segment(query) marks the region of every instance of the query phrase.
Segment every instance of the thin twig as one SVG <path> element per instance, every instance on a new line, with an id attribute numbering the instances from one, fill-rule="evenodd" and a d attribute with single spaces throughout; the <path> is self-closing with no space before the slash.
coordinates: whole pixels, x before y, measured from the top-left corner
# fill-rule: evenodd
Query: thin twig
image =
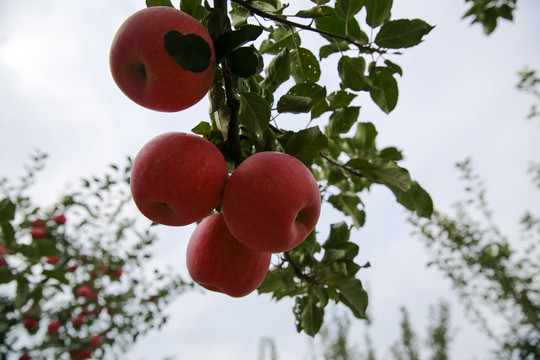
<path id="1" fill-rule="evenodd" d="M 343 40 L 359 48 L 359 50 L 373 54 L 374 53 L 385 54 L 386 50 L 378 48 L 375 48 L 369 45 L 359 43 L 350 37 L 337 34 L 310 26 L 312 25 L 307 25 L 291 21 L 286 18 L 285 17 L 269 13 L 253 7 L 249 1 L 241 0 L 230 0 L 233 2 L 243 7 L 248 10 L 253 14 L 287 25 L 290 27 L 294 27 L 318 33 L 322 35 L 330 37 L 336 40 L 338 39 Z"/>
<path id="2" fill-rule="evenodd" d="M 357 170 L 347 166 L 333 159 L 326 155 L 322 152 L 320 152 L 319 155 L 331 164 L 340 168 L 344 170 L 350 174 L 358 177 L 363 178 L 366 176 Z"/>

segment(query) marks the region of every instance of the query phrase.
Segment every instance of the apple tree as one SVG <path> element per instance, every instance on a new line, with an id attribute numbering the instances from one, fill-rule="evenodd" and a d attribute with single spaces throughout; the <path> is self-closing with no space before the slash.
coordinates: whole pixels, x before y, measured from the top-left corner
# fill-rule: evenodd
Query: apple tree
<path id="1" fill-rule="evenodd" d="M 204 79 L 182 87 L 176 94 L 168 92 L 174 85 L 166 82 L 177 73 L 169 60 L 174 59 L 182 69 L 206 76 L 209 68 L 215 68 L 212 85 L 207 89 L 210 102 L 209 119 L 202 121 L 190 131 L 215 145 L 221 152 L 229 170 L 231 183 L 249 159 L 262 152 L 277 152 L 296 158 L 315 178 L 323 208 L 330 207 L 343 214 L 343 221 L 331 225 L 328 237 L 322 240 L 314 228 L 297 246 L 274 252 L 274 262 L 258 289 L 259 294 L 270 293 L 276 301 L 290 296 L 295 302 L 293 310 L 297 330 L 314 337 L 323 325 L 325 308 L 330 301 L 343 304 L 358 318 L 365 318 L 368 297 L 360 279 L 360 270 L 370 264 L 357 264 L 358 245 L 351 240 L 351 232 L 365 225 L 367 210 L 362 201 L 362 194 L 374 186 L 384 186 L 392 192 L 401 206 L 421 217 L 431 217 L 433 206 L 430 196 L 401 164 L 404 154 L 396 147 L 378 148 L 376 124 L 361 119 L 361 107 L 371 103 L 385 113 L 393 112 L 398 102 L 398 81 L 404 70 L 396 63 L 400 53 L 421 43 L 434 27 L 422 19 L 392 19 L 392 0 L 295 1 L 291 6 L 278 0 L 218 0 L 212 1 L 182 0 L 177 8 L 168 0 L 146 0 L 147 7 L 176 9 L 198 20 L 207 29 L 211 42 L 198 30 L 180 29 L 176 23 L 153 41 L 141 39 L 162 26 L 166 15 L 151 28 L 140 22 L 143 35 L 127 37 L 132 46 L 122 45 L 125 49 L 139 48 L 141 53 L 134 57 L 124 50 L 126 62 L 118 66 L 120 41 L 114 40 L 111 52 L 111 70 L 116 82 L 125 94 L 140 104 L 129 92 L 138 86 L 149 93 L 162 81 L 162 97 L 177 96 L 179 103 L 192 86 L 197 90 Z M 250 201 L 270 204 L 257 223 L 257 229 L 266 227 L 283 216 L 296 193 L 286 188 L 266 194 L 269 185 L 263 185 Z M 241 192 L 230 196 L 227 183 L 222 203 L 216 204 L 215 213 L 224 217 L 227 227 L 238 241 L 246 231 L 229 226 L 234 220 L 228 209 L 242 205 Z M 265 171 L 259 178 L 243 179 L 242 185 L 246 192 L 251 191 L 259 180 L 267 176 L 278 176 L 271 182 L 277 186 L 294 176 L 293 172 L 280 176 L 282 162 L 260 166 Z M 170 148 L 152 163 L 158 168 L 161 161 L 172 157 L 189 162 L 189 155 Z M 171 191 L 168 199 L 160 200 L 162 208 L 170 210 L 176 191 Z M 288 222 L 297 227 L 303 217 L 300 212 Z M 216 291 L 225 292 L 210 281 L 201 285 Z M 177 170 L 169 169 L 161 175 L 175 179 Z M 127 31 L 123 24 L 115 38 L 125 37 Z M 132 81 L 122 77 L 121 71 L 132 72 Z M 172 70 L 169 78 L 160 74 L 164 67 Z M 307 177 L 295 179 L 303 185 L 310 183 Z M 205 254 L 196 254 L 197 261 L 204 261 Z M 144 47 L 153 48 L 149 54 L 143 54 Z M 215 274 L 229 271 L 225 269 L 213 269 Z M 256 221 L 243 221 L 246 228 Z M 158 97 L 155 103 L 170 100 Z M 152 58 L 158 66 L 152 71 Z"/>
<path id="2" fill-rule="evenodd" d="M 175 296 L 191 286 L 169 269 L 148 269 L 143 265 L 151 257 L 150 248 L 155 239 L 152 229 L 140 223 L 128 205 L 131 201 L 128 184 L 131 162 L 121 167 L 113 165 L 108 173 L 101 177 L 86 179 L 74 190 L 66 192 L 60 200 L 50 208 L 41 208 L 32 199 L 32 187 L 38 181 L 47 155 L 37 153 L 19 181 L 5 178 L 0 179 L 0 295 L 0 359 L 70 359 L 115 358 L 140 335 L 163 325 L 167 319 L 163 307 Z"/>

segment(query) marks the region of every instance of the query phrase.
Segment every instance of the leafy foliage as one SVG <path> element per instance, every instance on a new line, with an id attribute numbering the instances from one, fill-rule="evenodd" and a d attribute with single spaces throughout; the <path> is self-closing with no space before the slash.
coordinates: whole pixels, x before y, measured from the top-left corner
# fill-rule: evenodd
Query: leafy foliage
<path id="1" fill-rule="evenodd" d="M 2 179 L 0 189 L 4 197 L 0 202 L 0 317 L 0 354 L 27 353 L 34 359 L 82 359 L 91 356 L 96 359 L 119 357 L 139 336 L 154 328 L 162 326 L 167 320 L 162 307 L 174 296 L 187 288 L 188 284 L 172 271 L 155 269 L 150 275 L 143 265 L 151 256 L 149 249 L 156 237 L 149 227 L 138 224 L 127 205 L 131 203 L 128 182 L 130 163 L 122 167 L 111 165 L 111 171 L 100 178 L 83 179 L 82 184 L 77 190 L 66 193 L 60 201 L 49 209 L 40 208 L 31 200 L 31 189 L 43 167 L 46 156 L 38 152 L 20 181 L 15 183 L 8 179 Z M 21 331 L 31 335 L 19 340 Z"/>
<path id="2" fill-rule="evenodd" d="M 374 124 L 360 121 L 361 106 L 359 94 L 366 93 L 385 114 L 397 108 L 399 94 L 397 76 L 404 72 L 392 59 L 403 50 L 420 44 L 434 27 L 419 19 L 391 19 L 392 1 L 339 0 L 331 3 L 327 1 L 294 3 L 299 9 L 288 15 L 289 6 L 278 1 L 215 0 L 212 7 L 207 1 L 181 0 L 179 9 L 204 9 L 205 14 L 197 14 L 210 33 L 217 53 L 218 70 L 210 95 L 210 122 L 204 121 L 191 130 L 218 145 L 232 170 L 249 156 L 262 151 L 282 151 L 297 157 L 313 172 L 319 182 L 323 201 L 343 214 L 346 220 L 332 225 L 326 241 L 318 240 L 316 230 L 299 247 L 278 256 L 278 263 L 270 271 L 259 289 L 259 293 L 270 293 L 276 301 L 288 296 L 296 299 L 293 311 L 298 329 L 314 337 L 322 326 L 326 307 L 330 301 L 343 304 L 358 318 L 365 318 L 368 297 L 358 276 L 361 269 L 370 265 L 354 263 L 360 247 L 351 240 L 351 231 L 365 225 L 366 213 L 360 195 L 376 184 L 389 188 L 405 208 L 427 218 L 434 211 L 430 195 L 398 164 L 404 158 L 396 147 L 380 149 L 376 146 L 377 131 Z M 324 75 L 332 66 L 339 74 L 338 84 L 324 84 Z M 305 33 L 320 35 L 319 49 L 304 43 Z M 289 116 L 306 119 L 306 126 L 282 126 L 291 123 Z"/>
<path id="3" fill-rule="evenodd" d="M 513 20 L 513 13 L 517 5 L 517 0 L 466 0 L 466 2 L 472 4 L 468 10 L 464 15 L 463 18 L 471 17 L 473 18 L 472 23 L 482 23 L 485 34 L 489 35 L 495 30 L 499 19 Z"/>
<path id="4" fill-rule="evenodd" d="M 526 69 L 520 72 L 519 71 L 520 80 L 517 86 L 518 90 L 529 94 L 535 97 L 537 101 L 540 100 L 540 77 L 535 70 L 530 70 Z M 540 112 L 538 110 L 538 105 L 534 103 L 531 108 L 528 118 L 532 118 L 538 116 L 540 116 Z"/>
<path id="5" fill-rule="evenodd" d="M 401 307 L 400 336 L 389 349 L 392 358 L 398 360 L 418 360 L 423 359 L 421 350 L 425 344 L 430 354 L 430 360 L 449 360 L 449 346 L 452 340 L 450 333 L 450 307 L 446 302 L 441 300 L 438 304 L 431 306 L 429 324 L 425 341 L 419 335 L 413 327 L 407 309 Z M 359 359 L 376 360 L 377 356 L 369 332 L 369 323 L 368 321 L 365 336 L 365 343 L 360 352 L 358 344 L 351 344 L 350 336 L 351 320 L 346 314 L 334 315 L 331 320 L 326 322 L 314 340 L 310 339 L 309 355 L 305 357 L 314 360 L 354 360 Z M 265 349 L 270 348 L 271 359 L 277 359 L 276 345 L 272 338 L 263 338 L 260 342 L 259 360 L 265 359 Z"/>
<path id="6" fill-rule="evenodd" d="M 486 200 L 485 186 L 473 171 L 470 159 L 458 164 L 466 184 L 465 190 L 471 197 L 455 204 L 456 214 L 452 216 L 436 212 L 432 219 L 413 220 L 420 236 L 432 251 L 435 259 L 431 264 L 438 268 L 449 278 L 473 319 L 477 321 L 485 332 L 498 344 L 497 355 L 501 358 L 537 359 L 540 355 L 540 261 L 540 255 L 538 243 L 540 231 L 540 220 L 527 211 L 521 221 L 522 228 L 521 241 L 518 246 L 507 239 L 493 221 L 491 211 Z M 488 318 L 493 316 L 500 317 L 503 324 L 504 332 L 497 332 L 489 326 Z M 489 308 L 491 313 L 485 311 Z"/>

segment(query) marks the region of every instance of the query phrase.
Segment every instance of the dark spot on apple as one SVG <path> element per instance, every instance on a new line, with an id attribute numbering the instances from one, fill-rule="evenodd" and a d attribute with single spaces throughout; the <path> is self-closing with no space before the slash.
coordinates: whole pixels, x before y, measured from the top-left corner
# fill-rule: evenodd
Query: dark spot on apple
<path id="1" fill-rule="evenodd" d="M 147 76 L 146 68 L 144 64 L 141 64 L 139 67 L 139 71 L 142 76 L 146 78 Z"/>
<path id="2" fill-rule="evenodd" d="M 163 207 L 168 207 L 168 204 L 163 202 L 161 203 Z"/>

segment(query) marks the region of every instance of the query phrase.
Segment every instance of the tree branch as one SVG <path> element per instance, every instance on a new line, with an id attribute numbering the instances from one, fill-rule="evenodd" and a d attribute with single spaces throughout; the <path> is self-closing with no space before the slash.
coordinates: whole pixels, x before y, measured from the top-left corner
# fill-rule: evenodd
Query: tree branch
<path id="1" fill-rule="evenodd" d="M 319 155 L 331 164 L 344 170 L 350 174 L 364 179 L 365 175 L 355 169 L 349 167 L 343 164 L 342 164 L 335 160 L 329 157 L 322 152 L 320 152 Z"/>
<path id="2" fill-rule="evenodd" d="M 355 46 L 360 50 L 371 54 L 375 53 L 384 54 L 388 51 L 378 48 L 374 48 L 369 45 L 359 43 L 350 37 L 337 34 L 323 30 L 315 28 L 310 25 L 306 25 L 288 20 L 284 17 L 265 12 L 252 6 L 250 1 L 240 0 L 230 0 L 233 2 L 243 7 L 248 10 L 253 14 L 287 25 L 290 27 L 294 27 L 318 33 L 332 38 L 335 40 L 343 40 Z"/>
<path id="3" fill-rule="evenodd" d="M 322 283 L 319 279 L 314 276 L 309 275 L 304 273 L 300 267 L 294 262 L 288 251 L 283 253 L 284 258 L 291 266 L 293 270 L 293 271 L 298 278 L 309 283 L 317 285 L 323 284 Z"/>
<path id="4" fill-rule="evenodd" d="M 231 147 L 231 156 L 236 167 L 243 161 L 240 142 L 240 126 L 238 117 L 240 109 L 240 104 L 238 99 L 237 99 L 232 81 L 232 76 L 229 70 L 227 60 L 224 60 L 221 65 L 225 89 L 226 101 L 227 105 L 230 110 L 230 117 L 228 127 L 227 141 Z M 227 0 L 214 0 L 214 7 L 227 14 Z"/>

